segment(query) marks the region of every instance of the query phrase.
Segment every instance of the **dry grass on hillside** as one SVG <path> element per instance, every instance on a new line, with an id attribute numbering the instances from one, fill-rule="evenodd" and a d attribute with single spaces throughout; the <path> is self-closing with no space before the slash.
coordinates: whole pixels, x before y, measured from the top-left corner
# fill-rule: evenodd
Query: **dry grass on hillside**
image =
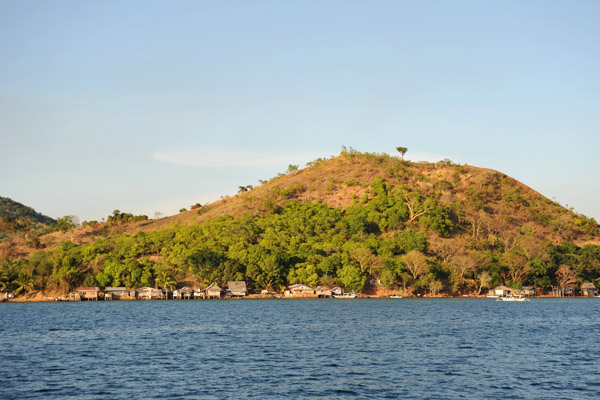
<path id="1" fill-rule="evenodd" d="M 497 171 L 469 166 L 459 166 L 448 163 L 423 163 L 401 162 L 398 158 L 382 155 L 349 154 L 327 160 L 290 174 L 277 177 L 249 191 L 225 198 L 203 207 L 199 216 L 198 210 L 185 211 L 162 219 L 137 222 L 115 227 L 100 224 L 96 227 L 81 227 L 68 233 L 56 232 L 42 239 L 45 245 L 51 247 L 64 240 L 71 240 L 71 235 L 76 243 L 90 242 L 104 236 L 119 233 L 132 234 L 195 224 L 222 215 L 261 215 L 291 199 L 314 202 L 319 201 L 333 207 L 345 207 L 366 194 L 370 184 L 380 177 L 394 186 L 403 185 L 408 190 L 437 198 L 437 201 L 456 210 L 460 217 L 472 224 L 481 225 L 482 231 L 496 232 L 511 231 L 526 228 L 538 239 L 547 238 L 556 243 L 567 238 L 582 243 L 599 242 L 598 237 L 587 237 L 572 227 L 577 215 L 554 203 L 525 185 Z M 565 228 L 561 232 L 553 221 L 565 219 Z M 546 224 L 539 222 L 545 219 L 552 222 Z M 466 236 L 472 233 L 462 232 Z"/>

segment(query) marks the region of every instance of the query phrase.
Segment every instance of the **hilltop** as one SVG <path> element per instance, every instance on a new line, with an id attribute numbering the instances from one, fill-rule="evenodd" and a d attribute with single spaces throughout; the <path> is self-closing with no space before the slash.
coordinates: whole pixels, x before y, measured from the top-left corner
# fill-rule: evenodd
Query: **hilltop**
<path id="1" fill-rule="evenodd" d="M 9 198 L 3 197 L 0 196 L 0 218 L 16 221 L 20 220 L 27 223 L 32 224 L 40 223 L 46 225 L 55 224 L 57 221 L 36 211 L 32 208 L 24 205 Z"/>
<path id="2" fill-rule="evenodd" d="M 57 221 L 36 211 L 32 208 L 24 205 L 9 198 L 0 196 L 0 242 L 8 240 L 12 241 L 20 236 L 28 235 L 32 232 L 36 232 L 40 233 L 43 231 L 47 232 L 47 228 L 56 224 Z M 0 257 L 3 255 L 0 252 Z"/>
<path id="3" fill-rule="evenodd" d="M 461 236 L 471 236 L 477 239 L 491 235 L 501 235 L 521 229 L 530 230 L 535 237 L 547 239 L 556 244 L 569 240 L 580 244 L 600 244 L 598 225 L 594 220 L 569 210 L 549 199 L 522 183 L 498 171 L 465 165 L 457 165 L 448 160 L 435 163 L 401 161 L 397 158 L 383 154 L 368 154 L 352 152 L 328 159 L 318 159 L 306 168 L 278 176 L 257 187 L 241 186 L 242 190 L 236 196 L 223 198 L 215 203 L 202 206 L 198 204 L 178 214 L 156 220 L 143 219 L 139 222 L 115 224 L 105 231 L 115 231 L 132 234 L 142 231 L 146 232 L 178 226 L 193 225 L 223 215 L 238 217 L 247 215 L 258 216 L 271 212 L 291 201 L 320 202 L 334 208 L 345 208 L 356 202 L 360 203 L 370 189 L 370 184 L 381 178 L 392 190 L 402 188 L 408 192 L 432 199 L 453 211 L 456 226 L 452 233 Z M 74 234 L 82 241 L 94 236 L 93 229 L 82 227 Z M 49 243 L 66 239 L 65 235 L 55 234 L 56 238 L 48 238 Z M 107 228 L 102 224 L 97 224 L 97 228 Z"/>
<path id="4" fill-rule="evenodd" d="M 40 237 L 43 252 L 22 243 L 12 243 L 13 253 L 4 258 L 27 260 L 31 272 L 32 288 L 55 288 L 63 291 L 83 282 L 89 285 L 202 285 L 234 279 L 244 279 L 257 288 L 279 289 L 290 283 L 333 285 L 337 283 L 356 290 L 393 290 L 398 287 L 413 293 L 471 293 L 501 282 L 515 286 L 529 284 L 547 290 L 560 280 L 559 266 L 569 266 L 574 281 L 593 280 L 600 278 L 600 230 L 596 221 L 568 210 L 501 172 L 443 161 L 436 163 L 414 163 L 384 154 L 359 153 L 351 150 L 329 159 L 318 159 L 302 170 L 292 165 L 287 172 L 256 187 L 242 185 L 238 194 L 207 205 L 198 204 L 173 216 L 155 220 L 116 211 L 105 223 L 87 222 L 82 226 Z M 41 269 L 54 278 L 45 280 L 34 275 Z"/>

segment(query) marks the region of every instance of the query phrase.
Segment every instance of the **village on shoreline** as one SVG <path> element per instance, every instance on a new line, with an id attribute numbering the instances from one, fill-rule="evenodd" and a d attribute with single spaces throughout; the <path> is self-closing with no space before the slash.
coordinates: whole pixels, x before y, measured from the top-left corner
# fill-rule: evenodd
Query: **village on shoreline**
<path id="1" fill-rule="evenodd" d="M 600 292 L 593 283 L 583 283 L 579 289 L 569 286 L 561 288 L 555 288 L 548 294 L 537 293 L 534 287 L 524 287 L 520 289 L 513 289 L 506 286 L 498 286 L 490 290 L 485 294 L 470 294 L 455 296 L 450 296 L 446 294 L 415 294 L 404 291 L 392 291 L 388 290 L 371 293 L 360 293 L 346 292 L 340 287 L 328 288 L 320 286 L 314 288 L 301 284 L 290 285 L 287 289 L 279 293 L 267 290 L 249 291 L 245 281 L 229 281 L 226 288 L 222 288 L 214 283 L 205 288 L 191 288 L 186 286 L 181 288 L 170 290 L 165 288 L 161 289 L 150 287 L 145 287 L 137 289 L 122 287 L 80 287 L 64 296 L 16 296 L 0 287 L 0 302 L 63 302 L 99 301 L 170 300 L 246 299 L 258 299 L 339 298 L 344 299 L 367 298 L 498 298 L 515 296 L 528 298 L 537 297 L 599 297 Z"/>

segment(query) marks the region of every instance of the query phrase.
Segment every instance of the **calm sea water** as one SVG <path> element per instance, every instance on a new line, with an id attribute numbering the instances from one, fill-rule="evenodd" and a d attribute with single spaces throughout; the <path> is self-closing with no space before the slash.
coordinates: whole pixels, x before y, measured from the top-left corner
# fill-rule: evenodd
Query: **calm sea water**
<path id="1" fill-rule="evenodd" d="M 421 399 L 581 399 L 600 398 L 600 299 L 537 299 L 524 303 L 511 303 L 480 299 L 400 300 L 258 300 L 0 304 L 0 399 L 118 399 L 183 399 L 194 398 L 223 399 L 238 398 L 271 399 L 292 398 Z"/>

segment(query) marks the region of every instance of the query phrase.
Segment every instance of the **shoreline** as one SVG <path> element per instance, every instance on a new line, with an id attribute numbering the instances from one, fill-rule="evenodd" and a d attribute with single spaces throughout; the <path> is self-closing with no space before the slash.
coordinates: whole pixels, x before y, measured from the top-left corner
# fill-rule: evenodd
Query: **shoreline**
<path id="1" fill-rule="evenodd" d="M 80 300 L 76 301 L 58 298 L 58 299 L 49 297 L 45 298 L 14 298 L 1 303 L 71 303 L 94 302 L 130 302 L 165 301 L 197 301 L 242 300 L 304 300 L 308 299 L 331 300 L 335 300 L 335 298 L 320 298 L 316 296 L 278 296 L 268 295 L 253 294 L 243 297 L 225 297 L 217 299 L 141 299 L 115 300 Z M 395 300 L 414 299 L 428 300 L 437 299 L 489 299 L 484 294 L 477 296 L 405 296 Z M 596 298 L 591 296 L 572 296 L 558 297 L 546 295 L 534 296 L 528 298 L 535 299 L 577 299 Z M 359 295 L 354 299 L 347 299 L 347 300 L 370 299 L 390 299 L 390 295 Z M 496 300 L 493 297 L 488 300 Z"/>

